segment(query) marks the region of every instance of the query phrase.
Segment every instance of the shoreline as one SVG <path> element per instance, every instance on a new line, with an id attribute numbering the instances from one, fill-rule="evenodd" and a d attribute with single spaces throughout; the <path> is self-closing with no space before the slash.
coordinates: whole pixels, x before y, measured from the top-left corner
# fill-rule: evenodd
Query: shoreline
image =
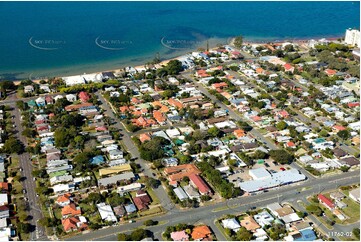
<path id="1" fill-rule="evenodd" d="M 304 44 L 313 39 L 317 40 L 322 39 L 326 39 L 332 41 L 345 37 L 338 35 L 333 35 L 335 36 L 325 37 L 324 36 L 301 38 L 270 38 L 260 39 L 251 37 L 247 42 L 247 38 L 243 43 L 246 45 L 251 45 L 271 43 L 283 43 L 288 42 L 300 44 Z M 142 64 L 133 65 L 129 64 L 124 64 L 121 68 L 111 69 L 105 69 L 101 70 L 91 71 L 84 73 L 77 72 L 76 74 L 70 75 L 62 75 L 56 76 L 53 78 L 59 78 L 69 76 L 88 74 L 95 74 L 103 72 L 112 72 L 114 73 L 119 72 L 129 65 L 136 69 L 143 69 L 147 65 L 145 60 Z M 182 56 L 195 51 L 202 45 L 196 46 L 192 49 L 183 54 L 177 53 L 179 54 L 172 57 L 169 57 L 163 60 L 159 63 L 154 65 L 158 68 L 163 65 L 167 64 L 169 61 L 177 59 Z M 236 37 L 231 37 L 229 38 L 223 38 L 227 40 L 227 43 L 221 45 L 229 45 L 233 46 L 233 42 Z M 30 79 L 20 78 L 22 79 L 11 80 L 15 85 L 19 85 L 21 81 Z M 46 78 L 30 80 L 34 83 L 38 83 L 42 80 L 47 80 L 50 78 Z M 219 47 L 214 46 L 209 48 L 212 50 Z M 149 61 L 152 59 L 145 58 Z M 1 81 L 7 81 L 5 80 L 0 80 Z"/>

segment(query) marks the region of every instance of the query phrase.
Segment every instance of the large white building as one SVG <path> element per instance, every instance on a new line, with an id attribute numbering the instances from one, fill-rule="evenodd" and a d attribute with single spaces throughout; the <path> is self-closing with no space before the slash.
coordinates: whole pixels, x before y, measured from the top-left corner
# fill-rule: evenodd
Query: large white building
<path id="1" fill-rule="evenodd" d="M 345 43 L 349 45 L 355 46 L 356 44 L 359 48 L 360 46 L 360 31 L 355 29 L 348 29 L 346 30 L 345 39 Z"/>

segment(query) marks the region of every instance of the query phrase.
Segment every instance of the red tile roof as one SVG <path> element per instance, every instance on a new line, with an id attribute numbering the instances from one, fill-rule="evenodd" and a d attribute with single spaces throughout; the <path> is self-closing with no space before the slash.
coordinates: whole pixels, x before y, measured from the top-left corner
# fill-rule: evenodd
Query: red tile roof
<path id="1" fill-rule="evenodd" d="M 70 200 L 71 194 L 69 193 L 62 195 L 58 197 L 56 202 L 59 203 L 70 202 Z"/>
<path id="2" fill-rule="evenodd" d="M 293 66 L 291 64 L 287 63 L 285 64 L 284 65 L 285 70 L 289 70 L 293 69 Z"/>
<path id="3" fill-rule="evenodd" d="M 174 99 L 170 98 L 169 100 L 168 98 L 168 103 L 173 106 L 179 109 L 183 108 L 183 107 L 182 103 Z"/>
<path id="4" fill-rule="evenodd" d="M 190 181 L 198 188 L 200 193 L 203 194 L 211 193 L 211 190 L 207 183 L 198 175 L 196 174 L 191 174 L 189 177 Z"/>
<path id="5" fill-rule="evenodd" d="M 334 125 L 333 128 L 334 129 L 339 131 L 346 130 L 346 128 L 342 126 L 338 125 Z"/>
<path id="6" fill-rule="evenodd" d="M 191 234 L 191 235 L 194 240 L 198 240 L 208 237 L 212 233 L 209 228 L 208 226 L 204 225 L 202 226 L 198 226 L 194 228 Z"/>
<path id="7" fill-rule="evenodd" d="M 71 111 L 78 110 L 80 108 L 84 107 L 93 106 L 93 104 L 89 103 L 81 103 L 83 104 L 70 105 L 66 106 L 65 109 L 67 111 Z"/>
<path id="8" fill-rule="evenodd" d="M 163 115 L 162 112 L 161 112 L 157 110 L 156 110 L 154 111 L 153 112 L 153 116 L 158 123 L 163 123 L 167 120 L 166 119 Z"/>
<path id="9" fill-rule="evenodd" d="M 358 102 L 351 102 L 353 103 L 349 103 L 347 104 L 349 108 L 360 106 L 360 103 Z"/>
<path id="10" fill-rule="evenodd" d="M 146 141 L 147 141 L 151 140 L 151 136 L 147 133 L 142 133 L 144 134 L 140 134 L 139 138 L 142 143 Z"/>
<path id="11" fill-rule="evenodd" d="M 212 87 L 216 89 L 217 88 L 221 88 L 228 87 L 228 84 L 224 82 L 219 82 L 221 83 L 216 83 L 212 84 Z"/>
<path id="12" fill-rule="evenodd" d="M 326 69 L 325 72 L 327 75 L 334 75 L 338 72 L 337 71 L 330 69 Z"/>
<path id="13" fill-rule="evenodd" d="M 323 195 L 321 194 L 318 195 L 318 200 L 324 204 L 329 208 L 334 208 L 335 206 L 332 201 Z"/>
<path id="14" fill-rule="evenodd" d="M 79 98 L 83 103 L 87 102 L 90 98 L 89 94 L 86 92 L 83 91 L 78 94 Z"/>
<path id="15" fill-rule="evenodd" d="M 6 182 L 0 182 L 0 191 L 2 191 L 7 192 L 9 189 L 8 183 Z"/>
<path id="16" fill-rule="evenodd" d="M 64 231 L 69 232 L 67 231 L 76 230 L 78 229 L 77 224 L 77 223 L 81 222 L 80 221 L 78 218 L 74 217 L 69 217 L 71 218 L 67 218 L 62 220 L 62 224 L 64 228 Z"/>
<path id="17" fill-rule="evenodd" d="M 78 209 L 74 203 L 72 203 L 63 207 L 61 212 L 63 217 L 64 216 L 70 215 L 72 216 L 81 215 L 81 211 L 79 207 Z"/>

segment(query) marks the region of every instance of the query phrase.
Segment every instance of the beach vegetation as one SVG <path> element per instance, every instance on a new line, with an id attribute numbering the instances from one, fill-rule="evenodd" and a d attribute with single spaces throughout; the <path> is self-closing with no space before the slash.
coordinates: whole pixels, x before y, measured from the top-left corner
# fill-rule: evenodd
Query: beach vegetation
<path id="1" fill-rule="evenodd" d="M 243 44 L 243 36 L 240 35 L 234 38 L 234 42 L 233 42 L 235 47 L 237 48 L 241 48 Z"/>

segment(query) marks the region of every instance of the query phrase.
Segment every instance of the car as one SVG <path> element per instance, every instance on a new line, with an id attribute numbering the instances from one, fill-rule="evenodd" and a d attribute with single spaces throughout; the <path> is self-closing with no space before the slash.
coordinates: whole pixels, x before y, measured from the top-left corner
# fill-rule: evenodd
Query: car
<path id="1" fill-rule="evenodd" d="M 22 191 L 25 195 L 27 193 L 26 189 L 23 189 Z"/>
<path id="2" fill-rule="evenodd" d="M 36 177 L 33 177 L 33 181 L 36 181 Z"/>
<path id="3" fill-rule="evenodd" d="M 285 171 L 286 169 L 282 167 L 280 169 L 281 171 Z"/>
<path id="4" fill-rule="evenodd" d="M 272 170 L 269 171 L 272 173 L 276 173 L 276 171 Z"/>
<path id="5" fill-rule="evenodd" d="M 23 168 L 21 167 L 18 169 L 21 171 L 23 171 Z"/>
<path id="6" fill-rule="evenodd" d="M 135 221 L 134 220 L 130 220 L 129 223 L 135 223 Z"/>
<path id="7" fill-rule="evenodd" d="M 154 176 L 156 176 L 156 174 L 154 173 L 151 174 Z"/>
<path id="8" fill-rule="evenodd" d="M 271 166 L 267 163 L 265 163 L 266 168 L 267 167 L 269 167 Z"/>
<path id="9" fill-rule="evenodd" d="M 39 194 L 36 194 L 36 197 L 39 197 Z"/>

